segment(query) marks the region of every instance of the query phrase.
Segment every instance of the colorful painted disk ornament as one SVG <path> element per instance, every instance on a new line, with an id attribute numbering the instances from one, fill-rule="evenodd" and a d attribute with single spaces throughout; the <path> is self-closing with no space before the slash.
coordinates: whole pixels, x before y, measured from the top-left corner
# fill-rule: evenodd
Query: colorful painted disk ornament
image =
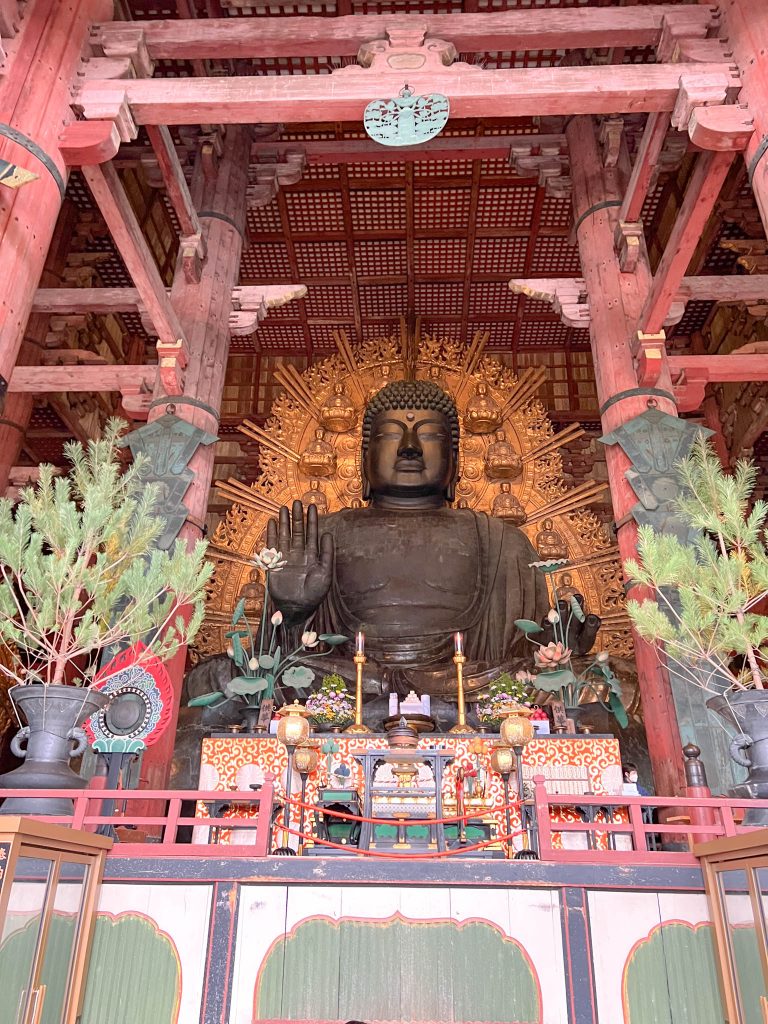
<path id="1" fill-rule="evenodd" d="M 407 146 L 422 143 L 437 136 L 443 129 L 449 117 L 450 105 L 448 97 L 439 93 L 416 97 L 406 84 L 398 96 L 389 100 L 375 100 L 368 104 L 364 113 L 364 127 L 370 138 L 384 146 Z"/>
<path id="2" fill-rule="evenodd" d="M 120 738 L 141 740 L 147 747 L 158 741 L 168 725 L 173 705 L 173 690 L 171 681 L 163 662 L 155 657 L 140 657 L 145 650 L 144 645 L 138 644 L 118 654 L 103 668 L 97 677 L 93 688 L 111 697 L 109 703 L 97 712 L 85 723 L 84 728 L 92 742 Z"/>

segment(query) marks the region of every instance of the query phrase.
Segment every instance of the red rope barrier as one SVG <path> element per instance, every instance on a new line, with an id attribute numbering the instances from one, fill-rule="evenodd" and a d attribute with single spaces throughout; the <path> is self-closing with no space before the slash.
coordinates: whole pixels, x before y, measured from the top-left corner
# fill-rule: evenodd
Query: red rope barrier
<path id="1" fill-rule="evenodd" d="M 361 849 L 352 845 L 335 843 L 285 826 L 280 826 L 280 830 L 296 836 L 303 840 L 308 840 L 315 844 L 345 851 L 350 851 L 358 855 L 389 859 L 430 859 L 443 858 L 471 852 L 500 844 L 508 844 L 510 840 L 523 834 L 523 829 L 492 839 L 451 850 L 427 852 L 418 854 L 386 852 L 378 849 L 374 850 Z M 385 819 L 382 823 L 392 825 L 392 819 Z M 408 821 L 408 826 L 414 823 Z"/>
<path id="2" fill-rule="evenodd" d="M 292 807 L 297 807 L 350 821 L 368 822 L 375 824 L 390 824 L 402 817 L 377 818 L 360 816 L 345 812 L 335 811 L 317 805 L 304 802 L 299 799 L 292 798 L 286 802 Z M 467 822 L 480 816 L 477 812 L 455 816 L 439 818 L 428 818 L 422 819 L 408 818 L 407 825 L 430 825 L 461 822 Z M 494 814 L 503 813 L 507 810 L 518 809 L 522 803 L 518 800 L 502 806 L 488 809 Z M 287 803 L 283 801 L 283 806 Z"/>

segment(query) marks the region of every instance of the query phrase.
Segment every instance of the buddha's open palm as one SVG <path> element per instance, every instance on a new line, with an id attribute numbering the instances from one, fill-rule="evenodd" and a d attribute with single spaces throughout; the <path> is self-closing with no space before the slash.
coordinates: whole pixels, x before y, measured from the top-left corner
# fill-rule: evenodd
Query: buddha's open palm
<path id="1" fill-rule="evenodd" d="M 269 588 L 274 605 L 282 612 L 288 624 L 295 624 L 304 620 L 315 611 L 329 591 L 332 580 L 334 556 L 333 536 L 326 533 L 318 538 L 318 518 L 316 506 L 310 504 L 305 518 L 302 502 L 295 500 L 290 511 L 286 506 L 280 509 L 279 520 L 271 519 L 267 529 L 267 546 L 279 550 L 287 564 L 278 571 L 270 573 Z"/>

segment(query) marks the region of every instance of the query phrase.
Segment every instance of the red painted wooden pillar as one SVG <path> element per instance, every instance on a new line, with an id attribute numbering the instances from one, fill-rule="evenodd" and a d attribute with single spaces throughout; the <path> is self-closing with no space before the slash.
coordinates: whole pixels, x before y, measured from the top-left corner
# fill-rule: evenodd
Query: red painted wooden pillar
<path id="1" fill-rule="evenodd" d="M 609 433 L 647 409 L 650 397 L 664 413 L 678 414 L 673 400 L 658 395 L 630 394 L 639 387 L 631 348 L 641 310 L 649 291 L 650 271 L 643 259 L 633 274 L 621 273 L 614 247 L 614 232 L 621 196 L 617 168 L 607 172 L 602 166 L 592 117 L 575 116 L 567 127 L 577 239 L 591 312 L 590 338 L 603 431 Z M 635 637 L 635 652 L 649 751 L 657 792 L 674 796 L 682 790 L 683 778 L 680 760 L 681 741 L 668 677 L 654 648 Z M 636 556 L 636 525 L 628 514 L 638 499 L 624 475 L 631 463 L 618 444 L 606 447 L 606 459 L 619 548 L 622 560 Z M 657 390 L 671 389 L 671 383 L 661 378 Z"/>
<path id="2" fill-rule="evenodd" d="M 0 421 L 0 495 L 4 494 L 8 485 L 10 471 L 18 462 L 34 404 L 34 394 L 13 391 L 7 397 Z M 61 287 L 61 272 L 65 266 L 77 217 L 77 210 L 71 202 L 65 201 L 58 221 L 40 282 L 41 287 Z M 35 365 L 39 363 L 50 319 L 50 315 L 36 313 L 29 317 L 20 350 L 20 362 L 26 365 Z"/>
<path id="3" fill-rule="evenodd" d="M 175 414 L 214 435 L 218 433 L 218 422 L 230 343 L 229 317 L 232 309 L 232 290 L 238 283 L 246 216 L 246 193 L 250 135 L 248 127 L 231 126 L 227 130 L 216 177 L 205 179 L 199 158 L 192 187 L 193 200 L 201 215 L 207 254 L 199 283 L 187 283 L 181 265 L 177 267 L 170 296 L 190 347 L 183 397 L 166 398 L 157 394 L 149 416 L 150 421 L 164 415 L 168 404 L 174 404 Z M 170 773 L 186 654 L 183 648 L 168 665 L 176 693 L 176 704 L 171 722 L 163 738 L 146 753 L 142 770 L 142 786 L 152 789 L 165 787 Z M 214 459 L 214 445 L 199 447 L 189 464 L 196 476 L 184 499 L 190 515 L 180 535 L 191 543 L 200 538 L 207 511 Z"/>
<path id="4" fill-rule="evenodd" d="M 755 3 L 751 0 L 723 0 L 720 6 L 723 16 L 723 28 L 721 34 L 727 39 L 728 45 L 738 66 L 743 87 L 739 97 L 740 101 L 748 105 L 750 114 L 754 121 L 754 132 L 744 154 L 756 200 L 765 229 L 768 235 L 768 7 L 763 3 Z"/>
<path id="5" fill-rule="evenodd" d="M 62 202 L 67 172 L 56 141 L 64 125 L 75 118 L 70 110 L 70 95 L 86 44 L 89 24 L 112 17 L 112 3 L 107 0 L 32 0 L 25 6 L 19 32 L 10 45 L 9 57 L 0 80 L 0 125 L 4 126 L 0 138 L 0 156 L 39 175 L 39 179 L 14 190 L 0 186 L 0 250 L 4 269 L 0 277 L 0 375 L 8 381 L 17 359 Z M 7 138 L 9 132 L 23 135 L 24 143 Z"/>

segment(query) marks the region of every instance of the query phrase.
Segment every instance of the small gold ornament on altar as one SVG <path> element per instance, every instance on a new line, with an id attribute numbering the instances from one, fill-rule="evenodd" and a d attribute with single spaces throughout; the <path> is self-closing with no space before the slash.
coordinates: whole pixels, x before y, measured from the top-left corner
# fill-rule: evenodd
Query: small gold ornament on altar
<path id="1" fill-rule="evenodd" d="M 334 385 L 332 394 L 327 397 L 320 410 L 319 420 L 322 427 L 334 433 L 343 433 L 353 430 L 357 422 L 357 410 L 342 384 L 338 383 Z"/>
<path id="2" fill-rule="evenodd" d="M 517 478 L 521 475 L 523 467 L 521 457 L 510 442 L 506 438 L 504 430 L 498 430 L 495 435 L 496 439 L 487 447 L 484 458 L 486 476 L 492 480 L 512 480 Z"/>
<path id="3" fill-rule="evenodd" d="M 510 521 L 514 526 L 522 526 L 526 521 L 526 514 L 521 504 L 511 490 L 510 482 L 503 482 L 500 487 L 500 491 L 493 500 L 492 509 L 492 516 Z"/>
<path id="4" fill-rule="evenodd" d="M 299 468 L 302 473 L 308 476 L 325 478 L 335 475 L 337 464 L 336 454 L 333 448 L 324 438 L 325 431 L 319 427 L 315 432 L 315 440 L 309 443 L 301 455 L 299 462 Z"/>
<path id="5" fill-rule="evenodd" d="M 328 501 L 324 491 L 320 488 L 319 481 L 315 479 L 310 481 L 310 488 L 302 494 L 301 499 L 302 504 L 306 510 L 311 505 L 315 505 L 317 508 L 318 515 L 326 515 L 328 512 Z"/>
<path id="6" fill-rule="evenodd" d="M 569 555 L 568 548 L 561 534 L 554 530 L 552 518 L 543 520 L 542 528 L 536 535 L 535 544 L 539 557 L 543 560 L 554 560 L 567 559 Z"/>
<path id="7" fill-rule="evenodd" d="M 494 432 L 501 427 L 503 420 L 501 409 L 498 404 L 488 392 L 487 384 L 482 381 L 478 383 L 476 393 L 468 402 L 464 419 L 465 430 L 473 434 L 486 434 Z"/>

